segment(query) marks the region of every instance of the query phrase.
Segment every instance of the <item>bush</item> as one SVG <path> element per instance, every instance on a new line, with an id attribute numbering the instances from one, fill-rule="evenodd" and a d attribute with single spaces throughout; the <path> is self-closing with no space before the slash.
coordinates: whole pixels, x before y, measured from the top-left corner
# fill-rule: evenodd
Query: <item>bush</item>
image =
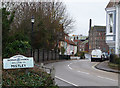
<path id="1" fill-rule="evenodd" d="M 33 69 L 27 69 L 28 72 L 26 72 L 26 69 L 9 70 L 3 70 L 2 75 L 3 75 L 2 79 L 3 78 L 2 86 L 5 87 L 3 86 L 7 87 L 12 86 L 17 87 L 21 86 L 36 87 L 40 87 L 38 86 L 45 88 L 50 88 L 52 87 L 50 86 L 55 86 L 51 88 L 58 88 L 58 87 L 53 84 L 53 81 L 50 75 L 51 74 L 48 74 L 42 70 L 39 69 L 34 67 Z"/>
<path id="2" fill-rule="evenodd" d="M 63 56 L 65 51 L 64 47 L 61 47 L 61 53 Z"/>
<path id="3" fill-rule="evenodd" d="M 80 53 L 78 52 L 74 55 L 76 56 L 80 56 Z"/>
<path id="4" fill-rule="evenodd" d="M 14 54 L 18 54 L 18 53 L 22 54 L 26 53 L 27 50 L 31 48 L 31 45 L 29 44 L 30 40 L 29 40 L 28 36 L 20 32 L 18 33 L 16 33 L 12 35 L 9 35 L 6 40 L 6 42 L 5 40 L 2 46 L 3 48 L 2 49 L 2 53 L 3 51 L 2 56 L 3 58 L 7 58 L 13 56 Z"/>
<path id="5" fill-rule="evenodd" d="M 111 54 L 110 57 L 110 62 L 116 64 L 120 64 L 120 57 L 114 54 Z"/>
<path id="6" fill-rule="evenodd" d="M 28 50 L 26 49 L 30 49 L 31 48 L 30 44 L 26 41 L 21 41 L 18 40 L 14 41 L 10 43 L 7 44 L 3 54 L 3 57 L 10 57 L 17 53 L 23 54 Z"/>
<path id="7" fill-rule="evenodd" d="M 86 57 L 84 56 L 85 54 L 85 52 L 80 52 L 80 57 L 83 59 Z"/>

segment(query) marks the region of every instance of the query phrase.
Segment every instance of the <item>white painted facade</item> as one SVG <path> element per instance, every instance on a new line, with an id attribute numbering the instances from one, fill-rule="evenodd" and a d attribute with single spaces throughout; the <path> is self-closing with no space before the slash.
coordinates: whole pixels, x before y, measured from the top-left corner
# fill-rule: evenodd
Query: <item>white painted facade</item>
<path id="1" fill-rule="evenodd" d="M 118 5 L 116 5 L 116 38 L 115 51 L 116 54 L 120 54 L 120 4 Z"/>
<path id="2" fill-rule="evenodd" d="M 110 53 L 115 53 L 115 25 L 114 25 L 116 19 L 115 19 L 115 7 L 109 8 L 106 9 L 106 43 L 109 45 L 109 51 Z M 112 19 L 110 20 L 110 15 L 113 15 L 111 16 Z M 112 27 L 110 31 L 110 25 L 112 25 L 111 27 Z M 110 22 L 111 20 L 112 22 Z M 110 23 L 111 23 L 111 24 Z"/>
<path id="3" fill-rule="evenodd" d="M 116 5 L 113 7 L 106 8 L 106 42 L 109 46 L 109 51 L 111 55 L 111 53 L 120 54 L 120 4 L 118 5 Z"/>
<path id="4" fill-rule="evenodd" d="M 77 46 L 69 44 L 66 42 L 64 42 L 65 46 L 64 44 L 65 52 L 64 54 L 67 55 L 72 55 L 72 51 L 74 56 L 77 52 Z"/>
<path id="5" fill-rule="evenodd" d="M 70 44 L 65 41 L 61 41 L 60 43 L 60 47 L 64 47 L 65 50 L 64 55 L 75 55 L 77 52 L 77 46 L 75 45 Z M 61 54 L 61 53 L 60 52 L 60 54 Z"/>

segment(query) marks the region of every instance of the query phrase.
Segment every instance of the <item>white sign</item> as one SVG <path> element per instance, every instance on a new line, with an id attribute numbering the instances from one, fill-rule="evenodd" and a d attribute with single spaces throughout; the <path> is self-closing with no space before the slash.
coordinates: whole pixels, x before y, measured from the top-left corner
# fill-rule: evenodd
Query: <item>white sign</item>
<path id="1" fill-rule="evenodd" d="M 22 55 L 16 55 L 8 59 L 3 59 L 3 68 L 6 69 L 10 69 L 23 68 L 33 68 L 34 66 L 34 64 L 33 57 L 29 57 L 29 58 Z"/>

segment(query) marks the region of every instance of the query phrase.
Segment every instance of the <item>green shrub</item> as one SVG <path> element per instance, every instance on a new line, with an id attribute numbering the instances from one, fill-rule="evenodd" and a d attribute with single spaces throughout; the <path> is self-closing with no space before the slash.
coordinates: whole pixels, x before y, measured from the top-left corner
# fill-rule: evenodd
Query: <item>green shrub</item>
<path id="1" fill-rule="evenodd" d="M 64 47 L 61 47 L 61 53 L 63 56 L 65 51 Z"/>
<path id="2" fill-rule="evenodd" d="M 16 33 L 12 35 L 10 35 L 6 38 L 6 42 L 5 40 L 2 46 L 3 47 L 2 50 L 3 54 L 2 52 L 2 57 L 4 58 L 13 56 L 15 54 L 19 54 L 17 53 L 22 54 L 24 54 L 27 50 L 28 49 L 32 48 L 31 47 L 30 43 L 29 45 L 30 41 L 30 40 L 27 35 L 24 34 L 20 32 Z"/>
<path id="3" fill-rule="evenodd" d="M 86 58 L 84 57 L 85 53 L 85 52 L 80 52 L 80 56 L 82 59 Z"/>
<path id="4" fill-rule="evenodd" d="M 3 57 L 10 57 L 17 53 L 23 54 L 28 50 L 26 49 L 30 49 L 31 48 L 30 44 L 26 41 L 21 41 L 17 40 L 15 41 L 14 41 L 10 43 L 7 44 L 5 49 L 4 52 Z"/>
<path id="5" fill-rule="evenodd" d="M 78 52 L 74 55 L 76 56 L 80 56 L 80 53 Z"/>
<path id="6" fill-rule="evenodd" d="M 120 57 L 114 54 L 111 54 L 110 57 L 110 62 L 116 64 L 120 64 Z"/>
<path id="7" fill-rule="evenodd" d="M 13 86 L 15 87 L 24 86 L 22 87 L 26 86 L 30 87 L 34 87 L 36 88 L 36 87 L 51 88 L 59 88 L 53 84 L 53 81 L 50 75 L 51 74 L 48 74 L 42 70 L 41 70 L 37 68 L 32 68 L 34 69 L 27 69 L 27 73 L 26 74 L 26 69 L 9 70 L 3 70 L 2 75 L 3 75 L 2 79 L 3 78 L 2 82 L 2 86 L 4 87 Z"/>

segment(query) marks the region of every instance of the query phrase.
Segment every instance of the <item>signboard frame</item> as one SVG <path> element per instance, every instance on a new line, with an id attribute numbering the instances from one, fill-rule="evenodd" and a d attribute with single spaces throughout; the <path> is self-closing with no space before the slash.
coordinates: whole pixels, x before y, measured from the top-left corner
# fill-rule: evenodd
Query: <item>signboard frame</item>
<path id="1" fill-rule="evenodd" d="M 16 55 L 12 57 L 11 58 L 3 59 L 3 69 L 13 69 L 26 68 L 33 68 L 34 66 L 34 62 L 33 57 L 26 57 L 22 55 Z"/>

